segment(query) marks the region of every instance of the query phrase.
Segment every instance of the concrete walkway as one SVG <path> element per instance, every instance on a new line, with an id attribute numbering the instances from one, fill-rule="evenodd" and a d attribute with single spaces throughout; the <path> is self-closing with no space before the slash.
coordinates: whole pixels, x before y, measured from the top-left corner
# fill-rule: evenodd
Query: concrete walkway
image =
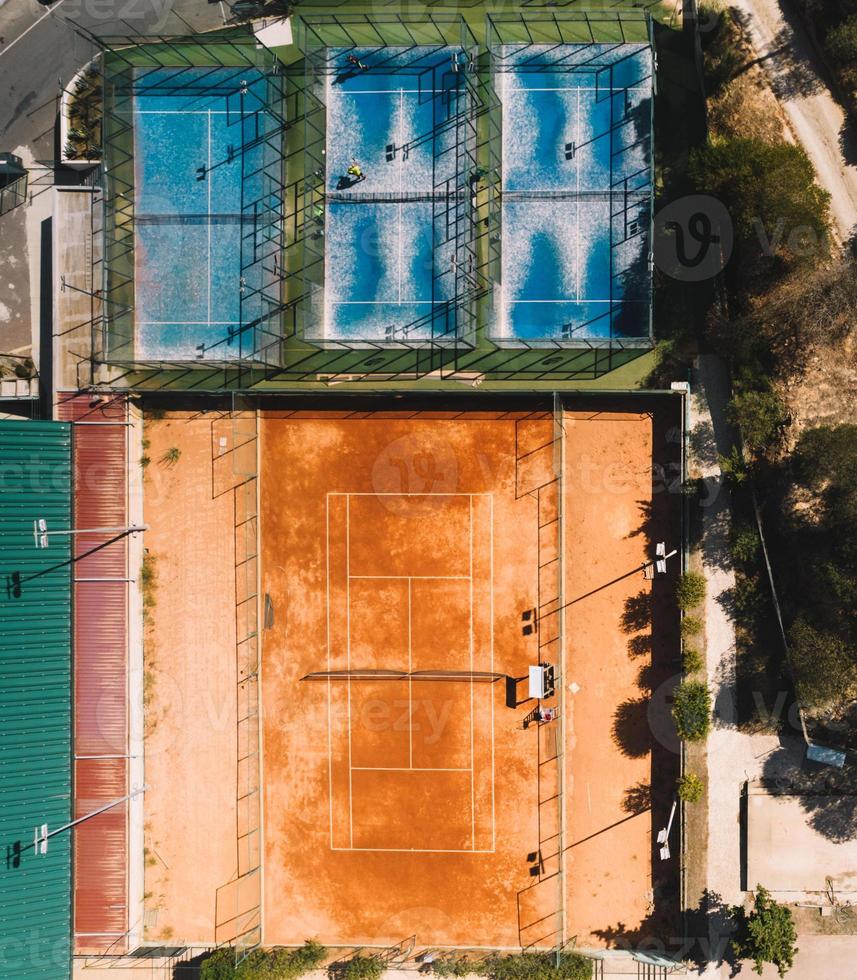
<path id="1" fill-rule="evenodd" d="M 742 904 L 745 896 L 741 879 L 741 838 L 739 818 L 742 786 L 746 780 L 760 777 L 771 754 L 784 746 L 782 738 L 772 735 L 746 735 L 737 729 L 735 629 L 724 602 L 736 581 L 728 560 L 730 522 L 729 499 L 723 483 L 717 454 L 728 454 L 732 437 L 725 417 L 729 394 L 729 376 L 721 360 L 713 355 L 700 356 L 692 393 L 691 444 L 695 468 L 705 480 L 702 552 L 708 592 L 705 603 L 707 671 L 715 709 L 715 724 L 707 743 L 708 763 L 708 852 L 707 885 L 714 903 L 718 900 L 727 905 Z M 725 939 L 716 916 L 710 919 L 708 940 L 715 960 L 703 975 L 709 978 L 719 977 L 722 964 L 716 954 L 724 949 Z M 800 759 L 800 738 L 792 740 L 794 751 L 777 754 L 787 768 Z"/>
<path id="2" fill-rule="evenodd" d="M 831 213 L 841 241 L 848 241 L 857 231 L 857 133 L 821 76 L 821 69 L 813 46 L 797 16 L 780 0 L 731 0 L 731 4 L 743 14 L 751 42 L 771 80 L 772 88 L 783 106 L 793 131 L 813 162 L 819 183 L 831 193 Z"/>

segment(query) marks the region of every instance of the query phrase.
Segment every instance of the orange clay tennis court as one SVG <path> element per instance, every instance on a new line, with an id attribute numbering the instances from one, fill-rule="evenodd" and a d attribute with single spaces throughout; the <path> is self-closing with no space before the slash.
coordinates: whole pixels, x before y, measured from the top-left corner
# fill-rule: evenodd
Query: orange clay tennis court
<path id="1" fill-rule="evenodd" d="M 331 945 L 391 945 L 415 935 L 421 945 L 513 948 L 557 945 L 582 922 L 586 938 L 601 946 L 592 908 L 583 917 L 571 906 L 598 894 L 605 927 L 616 920 L 641 926 L 652 906 L 651 814 L 644 814 L 591 843 L 600 821 L 610 825 L 629 782 L 651 780 L 652 752 L 629 757 L 609 734 L 614 709 L 629 696 L 628 656 L 620 624 L 624 600 L 642 586 L 636 578 L 607 589 L 589 622 L 585 603 L 574 611 L 586 645 L 574 665 L 585 703 L 589 633 L 607 636 L 606 653 L 623 661 L 611 672 L 599 665 L 598 698 L 609 720 L 606 734 L 596 717 L 586 749 L 573 731 L 573 696 L 561 689 L 541 702 L 555 716 L 548 723 L 533 723 L 526 670 L 541 661 L 562 664 L 561 522 L 567 536 L 575 515 L 560 515 L 561 426 L 550 412 L 268 412 L 260 420 L 262 587 L 273 614 L 263 639 L 264 932 L 266 944 L 293 944 L 313 935 Z M 594 560 L 590 578 L 618 562 L 645 559 L 645 541 L 635 538 L 641 495 L 651 498 L 652 419 L 638 413 L 613 429 L 576 423 L 573 431 L 606 461 L 627 458 L 633 477 L 610 491 L 610 524 L 601 524 L 592 506 L 602 489 L 582 488 L 589 541 L 614 556 L 604 569 Z M 586 848 L 575 858 L 570 817 L 586 823 Z M 633 864 L 603 884 L 615 866 L 612 853 Z M 574 799 L 573 785 L 585 787 L 588 816 Z M 587 587 L 585 569 L 570 576 L 574 589 Z M 593 794 L 604 810 L 592 816 Z"/>

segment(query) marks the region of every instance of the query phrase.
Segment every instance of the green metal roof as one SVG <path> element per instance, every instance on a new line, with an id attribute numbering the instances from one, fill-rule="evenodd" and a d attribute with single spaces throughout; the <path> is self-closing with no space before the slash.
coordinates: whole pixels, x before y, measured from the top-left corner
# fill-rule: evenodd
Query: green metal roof
<path id="1" fill-rule="evenodd" d="M 34 547 L 33 520 L 44 517 L 50 529 L 70 529 L 72 517 L 71 425 L 46 421 L 0 421 L 0 731 L 0 842 L 7 859 L 0 863 L 0 975 L 18 980 L 60 980 L 71 972 L 71 835 L 67 833 L 51 838 L 46 856 L 36 855 L 33 848 L 34 827 L 43 823 L 54 829 L 71 820 L 72 763 L 71 668 L 71 552 L 69 536 L 53 537 L 45 550 Z"/>

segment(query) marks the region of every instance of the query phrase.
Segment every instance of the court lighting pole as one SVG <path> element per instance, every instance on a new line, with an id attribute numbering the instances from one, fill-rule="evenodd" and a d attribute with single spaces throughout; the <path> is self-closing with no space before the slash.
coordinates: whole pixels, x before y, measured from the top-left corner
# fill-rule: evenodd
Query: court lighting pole
<path id="1" fill-rule="evenodd" d="M 33 531 L 35 548 L 48 548 L 51 535 L 73 536 L 81 534 L 97 534 L 112 533 L 118 536 L 140 532 L 148 530 L 148 525 L 135 525 L 73 529 L 67 529 L 49 530 L 45 519 L 39 518 L 33 522 Z"/>
<path id="2" fill-rule="evenodd" d="M 105 805 L 50 832 L 46 823 L 39 825 L 35 827 L 33 845 L 35 854 L 45 855 L 48 850 L 48 840 L 52 837 L 64 832 L 107 811 L 128 801 L 147 790 L 149 786 L 145 785 L 128 794 Z"/>
<path id="3" fill-rule="evenodd" d="M 661 861 L 670 859 L 669 836 L 673 821 L 678 801 L 674 800 L 672 806 L 668 822 L 667 827 L 658 832 L 657 842 L 662 845 L 659 852 Z"/>

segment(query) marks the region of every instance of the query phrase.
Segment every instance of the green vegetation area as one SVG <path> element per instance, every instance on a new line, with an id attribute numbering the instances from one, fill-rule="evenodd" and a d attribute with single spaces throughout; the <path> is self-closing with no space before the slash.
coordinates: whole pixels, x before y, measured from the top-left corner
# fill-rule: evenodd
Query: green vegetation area
<path id="1" fill-rule="evenodd" d="M 736 586 L 727 598 L 737 632 L 739 723 L 749 728 L 782 726 L 795 695 L 808 711 L 811 732 L 839 743 L 850 735 L 841 723 L 847 703 L 857 691 L 857 504 L 854 490 L 857 426 L 835 424 L 810 427 L 795 412 L 788 398 L 824 357 L 838 358 L 854 328 L 853 311 L 857 305 L 857 265 L 851 252 L 838 248 L 830 232 L 829 195 L 816 184 L 813 167 L 804 150 L 787 139 L 777 105 L 731 12 L 711 9 L 701 11 L 708 118 L 708 137 L 689 151 L 675 182 L 683 191 L 711 195 L 727 205 L 734 235 L 731 257 L 717 281 L 695 288 L 696 314 L 672 333 L 667 360 L 674 376 L 696 351 L 718 353 L 728 366 L 733 391 L 727 417 L 735 436 L 733 448 L 720 462 L 732 506 L 732 530 L 723 561 L 735 570 Z M 759 520 L 765 531 L 791 657 L 787 659 L 759 534 Z M 687 672 L 696 668 L 692 624 L 684 627 Z M 836 740 L 823 726 L 838 723 Z"/>
<path id="2" fill-rule="evenodd" d="M 464 977 L 473 975 L 495 980 L 591 980 L 594 961 L 578 953 L 565 951 L 560 954 L 552 953 L 492 954 L 478 956 L 446 953 L 430 963 L 431 972 L 438 977 Z M 313 970 L 321 969 L 328 959 L 328 950 L 316 940 L 307 940 L 303 946 L 295 949 L 279 948 L 254 950 L 236 966 L 236 949 L 224 946 L 206 958 L 200 966 L 200 980 L 294 980 Z M 380 980 L 386 969 L 385 959 L 377 954 L 359 952 L 349 958 L 328 963 L 326 969 L 331 980 Z"/>
<path id="3" fill-rule="evenodd" d="M 762 975 L 766 963 L 775 966 L 780 977 L 784 976 L 793 965 L 794 957 L 797 952 L 796 941 L 796 931 L 791 910 L 773 899 L 768 891 L 761 886 L 757 886 L 751 910 L 747 912 L 737 908 L 732 911 L 737 933 L 731 943 L 734 954 L 739 958 L 752 960 L 755 973 Z"/>
<path id="4" fill-rule="evenodd" d="M 797 5 L 802 14 L 813 39 L 820 48 L 830 67 L 840 88 L 848 110 L 853 114 L 857 113 L 857 0 L 797 0 Z"/>
<path id="5" fill-rule="evenodd" d="M 224 947 L 216 951 L 202 962 L 200 969 L 200 980 L 294 980 L 323 965 L 328 955 L 327 948 L 315 940 L 307 940 L 303 946 L 295 949 L 279 948 L 253 950 L 236 966 L 236 950 L 231 947 Z"/>

